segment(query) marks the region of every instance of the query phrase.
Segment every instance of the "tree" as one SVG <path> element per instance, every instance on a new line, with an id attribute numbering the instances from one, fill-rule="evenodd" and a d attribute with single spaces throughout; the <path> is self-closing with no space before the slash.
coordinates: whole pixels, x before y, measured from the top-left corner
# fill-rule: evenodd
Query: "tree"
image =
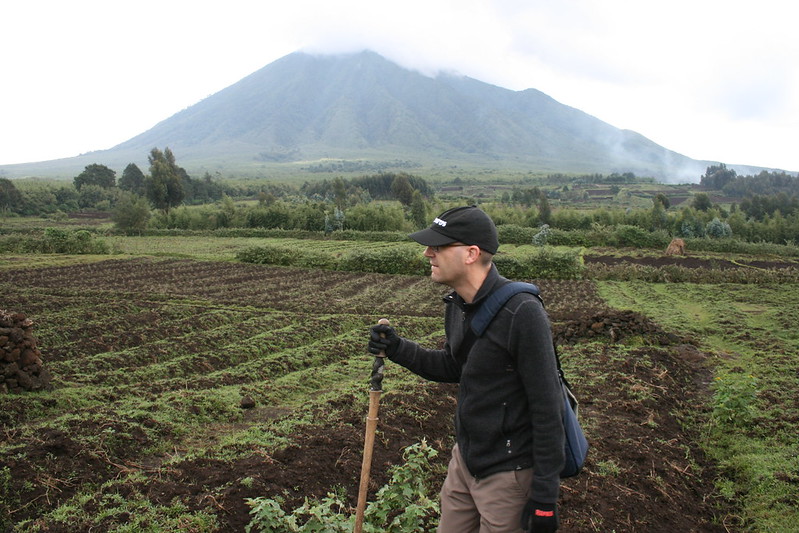
<path id="1" fill-rule="evenodd" d="M 78 193 L 77 203 L 79 208 L 83 209 L 92 208 L 103 210 L 107 210 L 116 200 L 117 189 L 107 189 L 94 184 L 84 184 Z"/>
<path id="2" fill-rule="evenodd" d="M 124 231 L 131 231 L 140 232 L 145 229 L 150 217 L 150 210 L 147 200 L 141 196 L 126 192 L 122 194 L 112 214 L 112 219 L 118 228 Z"/>
<path id="3" fill-rule="evenodd" d="M 667 226 L 668 220 L 665 210 L 665 206 L 660 199 L 657 197 L 653 199 L 653 207 L 651 211 L 651 226 L 652 230 L 662 229 Z"/>
<path id="4" fill-rule="evenodd" d="M 714 217 L 706 226 L 706 234 L 713 238 L 717 238 L 728 237 L 732 235 L 732 230 L 729 224 L 726 222 L 721 221 L 718 217 Z"/>
<path id="5" fill-rule="evenodd" d="M 538 200 L 539 220 L 541 224 L 551 224 L 552 220 L 552 211 L 545 192 L 540 190 Z"/>
<path id="6" fill-rule="evenodd" d="M 334 203 L 338 209 L 343 209 L 346 207 L 347 191 L 347 187 L 345 182 L 343 178 L 338 177 L 333 180 L 333 187 Z"/>
<path id="7" fill-rule="evenodd" d="M 391 191 L 395 198 L 404 206 L 410 206 L 413 196 L 414 189 L 407 176 L 403 174 L 398 174 L 393 180 L 391 184 Z"/>
<path id="8" fill-rule="evenodd" d="M 161 209 L 168 213 L 170 208 L 180 205 L 184 197 L 184 193 L 180 177 L 185 173 L 176 165 L 174 155 L 168 147 L 162 152 L 157 148 L 153 148 L 148 158 L 150 165 L 150 175 L 145 181 L 147 198 L 156 209 Z"/>
<path id="9" fill-rule="evenodd" d="M 661 192 L 656 195 L 653 201 L 658 202 L 662 205 L 663 209 L 668 210 L 671 206 L 669 198 L 663 193 Z"/>
<path id="10" fill-rule="evenodd" d="M 146 192 L 145 181 L 145 175 L 135 163 L 130 163 L 125 168 L 119 180 L 118 185 L 120 189 L 127 191 L 140 196 L 144 196 Z"/>
<path id="11" fill-rule="evenodd" d="M 6 213 L 7 211 L 11 211 L 14 206 L 20 207 L 22 201 L 22 197 L 13 182 L 7 178 L 0 178 L 0 212 Z"/>
<path id="12" fill-rule="evenodd" d="M 80 190 L 83 185 L 95 185 L 104 188 L 110 188 L 116 186 L 116 172 L 104 165 L 95 163 L 86 166 L 83 172 L 74 178 L 74 184 L 76 189 Z"/>
<path id="13" fill-rule="evenodd" d="M 420 229 L 426 227 L 429 221 L 427 205 L 418 189 L 413 192 L 410 209 L 411 219 L 416 229 Z"/>
<path id="14" fill-rule="evenodd" d="M 678 236 L 689 238 L 698 238 L 705 237 L 706 225 L 702 220 L 697 210 L 691 207 L 687 207 L 682 209 L 674 223 L 675 231 Z"/>
<path id="15" fill-rule="evenodd" d="M 736 173 L 734 169 L 728 169 L 724 163 L 721 163 L 717 166 L 711 166 L 706 169 L 706 173 L 700 178 L 700 186 L 707 189 L 716 190 L 721 190 L 723 187 L 736 178 Z"/>
<path id="16" fill-rule="evenodd" d="M 542 191 L 537 187 L 522 189 L 514 186 L 511 197 L 512 202 L 528 207 L 540 201 Z"/>
<path id="17" fill-rule="evenodd" d="M 697 193 L 694 197 L 692 204 L 693 208 L 699 211 L 708 211 L 712 207 L 712 203 L 709 197 L 706 193 Z"/>

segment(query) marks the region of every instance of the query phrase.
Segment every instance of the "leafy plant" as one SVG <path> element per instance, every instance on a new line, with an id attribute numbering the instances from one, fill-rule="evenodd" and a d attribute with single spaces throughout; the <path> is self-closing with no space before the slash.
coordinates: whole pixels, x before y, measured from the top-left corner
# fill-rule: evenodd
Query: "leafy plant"
<path id="1" fill-rule="evenodd" d="M 581 249 L 559 249 L 549 246 L 542 246 L 537 248 L 531 253 L 520 252 L 509 255 L 500 254 L 494 257 L 494 261 L 500 273 L 504 276 L 514 279 L 581 279 L 584 265 Z"/>
<path id="2" fill-rule="evenodd" d="M 109 254 L 109 246 L 103 241 L 97 238 L 87 230 L 71 230 L 49 227 L 40 235 L 12 236 L 0 242 L 0 252 L 27 253 L 91 254 Z"/>
<path id="3" fill-rule="evenodd" d="M 353 249 L 342 258 L 339 264 L 340 270 L 393 274 L 426 274 L 429 268 L 427 261 L 423 256 L 419 245 L 407 245 L 369 250 L 359 249 Z"/>
<path id="4" fill-rule="evenodd" d="M 371 533 L 394 533 L 423 532 L 429 530 L 438 515 L 438 504 L 429 496 L 431 471 L 430 461 L 439 453 L 424 441 L 405 448 L 404 454 L 405 464 L 393 467 L 391 480 L 378 491 L 374 502 L 369 503 L 364 514 L 363 532 Z M 262 497 L 246 499 L 246 503 L 251 507 L 251 522 L 245 528 L 246 532 L 276 533 L 280 532 L 303 533 L 340 533 L 352 531 L 355 517 L 349 515 L 340 495 L 329 493 L 321 501 L 305 500 L 304 505 L 287 514 L 276 500 Z"/>
<path id="5" fill-rule="evenodd" d="M 12 506 L 11 497 L 11 470 L 7 467 L 0 468 L 0 505 L 0 529 L 5 530 L 10 525 L 8 508 L 9 510 Z"/>
<path id="6" fill-rule="evenodd" d="M 539 231 L 533 236 L 532 240 L 532 244 L 536 246 L 543 246 L 547 244 L 550 237 L 552 233 L 550 226 L 548 224 L 544 224 L 539 227 Z"/>
<path id="7" fill-rule="evenodd" d="M 716 377 L 714 382 L 715 390 L 713 401 L 713 414 L 716 419 L 731 423 L 735 425 L 745 425 L 750 422 L 755 412 L 755 403 L 757 395 L 757 381 L 755 377 L 747 374 L 725 373 Z"/>

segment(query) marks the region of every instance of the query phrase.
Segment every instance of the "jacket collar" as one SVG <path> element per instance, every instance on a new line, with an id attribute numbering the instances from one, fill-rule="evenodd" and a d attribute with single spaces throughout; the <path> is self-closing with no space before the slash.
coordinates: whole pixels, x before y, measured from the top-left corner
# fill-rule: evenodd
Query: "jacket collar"
<path id="1" fill-rule="evenodd" d="M 443 298 L 446 303 L 455 303 L 466 312 L 470 312 L 478 308 L 487 297 L 497 288 L 508 281 L 499 274 L 495 264 L 493 263 L 483 283 L 477 293 L 472 303 L 466 303 L 458 293 L 453 291 Z"/>

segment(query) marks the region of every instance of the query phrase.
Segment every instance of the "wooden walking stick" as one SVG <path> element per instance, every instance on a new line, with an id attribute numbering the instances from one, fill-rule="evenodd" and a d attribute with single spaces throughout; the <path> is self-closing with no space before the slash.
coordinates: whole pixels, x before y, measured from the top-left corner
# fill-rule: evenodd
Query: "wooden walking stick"
<path id="1" fill-rule="evenodd" d="M 361 533 L 362 529 L 367 497 L 375 435 L 378 418 L 379 403 L 381 394 L 385 353 L 381 351 L 375 358 L 373 363 L 370 382 L 369 407 L 366 423 L 366 428 L 360 482 L 355 524 L 353 533 Z M 389 325 L 389 321 L 385 318 L 378 320 L 379 324 Z"/>

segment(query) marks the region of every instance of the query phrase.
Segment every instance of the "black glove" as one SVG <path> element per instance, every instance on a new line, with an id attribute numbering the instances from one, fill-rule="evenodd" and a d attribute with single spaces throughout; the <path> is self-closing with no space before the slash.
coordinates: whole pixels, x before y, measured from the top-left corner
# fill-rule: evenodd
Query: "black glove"
<path id="1" fill-rule="evenodd" d="M 400 338 L 391 326 L 382 324 L 371 326 L 370 335 L 370 339 L 368 345 L 368 351 L 373 354 L 377 355 L 384 351 L 386 356 L 391 356 L 398 346 Z"/>
<path id="2" fill-rule="evenodd" d="M 530 500 L 526 504 L 521 517 L 521 526 L 524 531 L 532 533 L 548 533 L 555 532 L 559 527 L 559 520 L 556 504 L 543 504 Z"/>

